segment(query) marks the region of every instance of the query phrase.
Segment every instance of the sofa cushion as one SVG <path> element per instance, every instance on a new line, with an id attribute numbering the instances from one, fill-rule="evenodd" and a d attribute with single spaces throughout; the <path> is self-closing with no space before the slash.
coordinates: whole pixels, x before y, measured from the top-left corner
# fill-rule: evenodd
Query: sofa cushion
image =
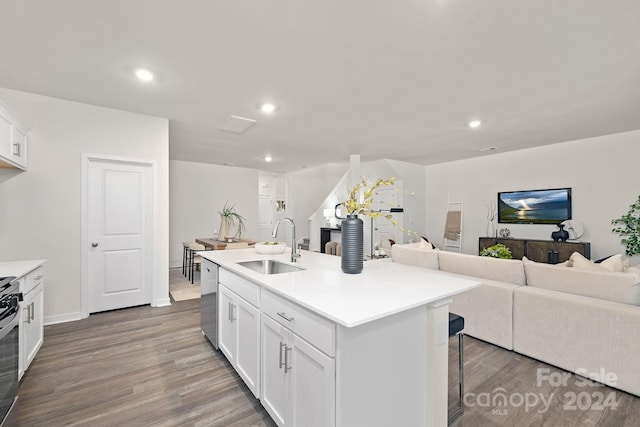
<path id="1" fill-rule="evenodd" d="M 638 375 L 638 355 L 640 348 L 635 336 L 640 327 L 640 307 L 533 287 L 519 287 L 514 291 L 513 330 L 513 348 L 517 352 L 573 372 L 584 370 L 595 373 L 608 373 L 600 376 L 600 380 L 616 388 L 635 394 L 640 396 L 640 375 Z M 589 393 L 596 389 L 586 388 Z"/>
<path id="2" fill-rule="evenodd" d="M 534 262 L 523 258 L 526 275 L 527 285 L 556 291 L 602 299 L 627 304 L 640 305 L 640 277 L 637 273 L 609 272 L 599 267 L 599 270 L 586 270 L 574 267 L 570 268 L 563 268 L 548 264 Z"/>
<path id="3" fill-rule="evenodd" d="M 405 264 L 413 265 L 426 268 L 438 270 L 438 250 L 424 246 L 419 241 L 418 243 L 402 244 L 396 244 L 391 247 L 391 255 L 392 261 Z"/>
<path id="4" fill-rule="evenodd" d="M 598 262 L 591 261 L 578 252 L 574 252 L 569 259 L 572 267 L 585 270 L 600 271 L 623 272 L 625 269 L 624 262 L 622 254 L 616 254 Z"/>
<path id="5" fill-rule="evenodd" d="M 482 281 L 480 286 L 455 295 L 449 307 L 450 311 L 465 317 L 465 326 L 464 333 L 474 337 L 511 350 L 513 346 L 512 339 L 512 310 L 514 289 L 522 287 L 517 285 L 488 279 L 482 279 L 445 272 L 441 270 L 439 274 L 461 278 Z"/>
<path id="6" fill-rule="evenodd" d="M 489 257 L 484 257 L 453 252 L 439 251 L 438 257 L 439 268 L 444 271 L 471 276 L 511 283 L 518 285 L 524 285 L 526 282 L 524 270 L 522 262 L 518 260 L 501 259 Z"/>

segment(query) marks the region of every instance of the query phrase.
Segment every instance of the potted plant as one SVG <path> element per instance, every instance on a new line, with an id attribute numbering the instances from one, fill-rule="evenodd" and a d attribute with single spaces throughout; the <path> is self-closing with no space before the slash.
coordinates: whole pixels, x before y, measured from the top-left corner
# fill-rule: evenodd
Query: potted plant
<path id="1" fill-rule="evenodd" d="M 640 195 L 637 201 L 632 204 L 631 205 L 627 213 L 619 218 L 612 220 L 612 224 L 617 226 L 611 231 L 621 236 L 621 243 L 626 245 L 626 255 L 631 256 L 638 254 L 640 254 Z"/>
<path id="2" fill-rule="evenodd" d="M 235 205 L 229 206 L 227 200 L 222 210 L 217 212 L 221 218 L 221 222 L 218 237 L 219 240 L 227 240 L 239 237 L 246 228 L 244 222 L 245 218 L 236 212 Z M 236 233 L 232 235 L 229 234 L 229 230 L 231 230 L 236 226 Z"/>
<path id="3" fill-rule="evenodd" d="M 363 221 L 357 215 L 367 215 L 372 218 L 383 217 L 389 220 L 393 225 L 397 225 L 397 221 L 394 219 L 392 214 L 384 212 L 374 209 L 372 205 L 375 199 L 378 194 L 377 190 L 384 186 L 394 187 L 399 191 L 399 187 L 395 185 L 395 177 L 386 180 L 379 178 L 370 184 L 366 178 L 362 178 L 360 183 L 354 186 L 348 193 L 347 199 L 339 204 L 344 206 L 347 213 L 346 219 L 342 220 L 342 250 L 341 265 L 343 272 L 351 274 L 357 274 L 361 272 L 363 268 Z"/>
<path id="4" fill-rule="evenodd" d="M 480 252 L 480 256 L 484 256 L 505 259 L 512 259 L 512 255 L 510 249 L 505 246 L 506 245 L 501 244 L 498 244 L 485 248 Z"/>

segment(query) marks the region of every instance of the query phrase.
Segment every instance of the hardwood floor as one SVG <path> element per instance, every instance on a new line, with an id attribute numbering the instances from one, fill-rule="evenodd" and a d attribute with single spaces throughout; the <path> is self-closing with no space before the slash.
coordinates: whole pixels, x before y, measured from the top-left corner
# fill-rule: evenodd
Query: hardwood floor
<path id="1" fill-rule="evenodd" d="M 457 427 L 469 426 L 478 427 L 501 426 L 598 426 L 625 427 L 640 426 L 640 398 L 621 391 L 576 376 L 558 368 L 470 337 L 465 335 L 463 349 L 465 372 L 465 411 L 462 417 L 450 425 Z M 457 339 L 451 338 L 449 345 L 449 407 L 457 403 L 457 370 L 458 362 Z"/>
<path id="2" fill-rule="evenodd" d="M 84 320 L 45 327 L 45 343 L 20 384 L 20 426 L 164 426 L 275 426 L 260 404 L 247 389 L 221 353 L 213 350 L 201 333 L 199 322 L 199 300 L 176 301 L 169 307 L 153 308 L 144 306 L 92 315 Z M 581 426 L 585 425 L 627 427 L 640 425 L 640 398 L 601 385 L 587 386 L 570 374 L 563 386 L 553 387 L 548 380 L 537 386 L 538 369 L 548 369 L 547 375 L 558 375 L 565 371 L 466 336 L 464 351 L 466 405 L 464 414 L 452 426 Z M 457 396 L 457 337 L 450 340 L 450 403 L 455 404 Z M 604 398 L 612 396 L 618 406 L 614 410 Z M 506 406 L 499 406 L 501 393 L 507 398 Z"/>
<path id="3" fill-rule="evenodd" d="M 80 321 L 45 327 L 45 342 L 20 385 L 20 426 L 239 426 L 271 426 L 275 425 L 260 404 L 247 389 L 221 353 L 213 350 L 200 331 L 199 300 L 174 302 L 170 307 L 153 308 L 144 306 L 92 315 L 88 318 Z"/>

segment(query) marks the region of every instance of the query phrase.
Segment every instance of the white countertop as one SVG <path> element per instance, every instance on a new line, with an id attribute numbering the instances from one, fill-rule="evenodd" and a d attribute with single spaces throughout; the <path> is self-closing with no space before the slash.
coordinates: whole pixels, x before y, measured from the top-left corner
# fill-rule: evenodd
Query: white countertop
<path id="1" fill-rule="evenodd" d="M 16 261 L 0 262 L 0 277 L 14 276 L 18 278 L 23 276 L 28 273 L 32 271 L 46 262 L 46 260 L 25 260 L 23 261 Z"/>
<path id="2" fill-rule="evenodd" d="M 275 255 L 258 254 L 254 248 L 198 252 L 201 256 L 278 294 L 346 327 L 353 327 L 419 306 L 445 299 L 463 291 L 479 286 L 479 282 L 442 275 L 435 271 L 393 262 L 389 259 L 365 261 L 363 272 L 359 274 L 344 274 L 340 265 L 341 257 L 305 251 L 295 264 L 305 270 L 288 273 L 269 275 L 258 273 L 237 264 L 236 262 L 265 259 L 274 259 L 290 264 L 291 251 L 288 247 L 283 254 Z"/>

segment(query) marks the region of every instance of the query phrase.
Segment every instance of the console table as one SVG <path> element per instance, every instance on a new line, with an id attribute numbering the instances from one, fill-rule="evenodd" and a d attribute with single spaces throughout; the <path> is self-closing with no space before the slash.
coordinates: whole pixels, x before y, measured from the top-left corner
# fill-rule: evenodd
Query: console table
<path id="1" fill-rule="evenodd" d="M 331 241 L 331 232 L 341 232 L 341 229 L 339 228 L 322 227 L 320 230 L 320 251 L 321 253 L 325 253 L 325 244 Z"/>
<path id="2" fill-rule="evenodd" d="M 590 242 L 557 242 L 550 240 L 523 239 L 507 238 L 479 237 L 479 252 L 486 248 L 496 244 L 502 244 L 509 248 L 514 259 L 520 259 L 524 256 L 533 261 L 553 264 L 563 262 L 569 259 L 573 252 L 577 252 L 590 259 Z"/>

